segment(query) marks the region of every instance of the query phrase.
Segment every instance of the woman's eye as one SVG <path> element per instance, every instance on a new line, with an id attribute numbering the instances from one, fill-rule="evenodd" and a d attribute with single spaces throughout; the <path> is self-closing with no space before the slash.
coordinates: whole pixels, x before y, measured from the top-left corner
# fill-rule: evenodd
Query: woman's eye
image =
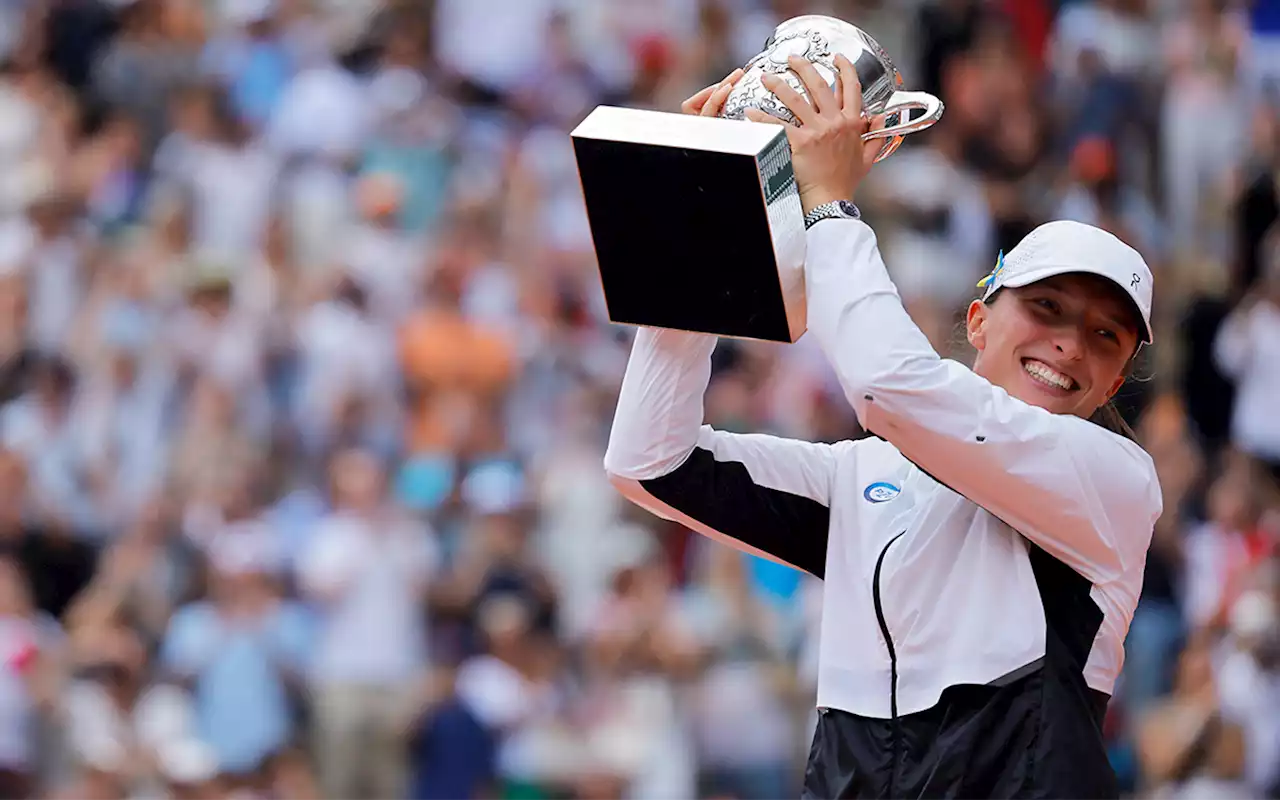
<path id="1" fill-rule="evenodd" d="M 1102 337 L 1112 342 L 1118 342 L 1118 335 L 1114 331 L 1107 329 L 1100 329 L 1098 332 Z"/>
<path id="2" fill-rule="evenodd" d="M 1039 307 L 1049 312 L 1056 313 L 1059 309 L 1058 304 L 1052 300 L 1047 298 L 1036 298 L 1033 302 Z"/>

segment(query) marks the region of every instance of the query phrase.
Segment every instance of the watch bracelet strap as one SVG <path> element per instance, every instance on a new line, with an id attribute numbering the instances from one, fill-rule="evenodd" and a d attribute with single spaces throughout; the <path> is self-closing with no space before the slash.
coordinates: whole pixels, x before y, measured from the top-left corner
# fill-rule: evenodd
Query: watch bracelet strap
<path id="1" fill-rule="evenodd" d="M 851 201 L 831 201 L 820 205 L 811 210 L 804 218 L 805 228 L 810 228 L 819 221 L 826 219 L 860 219 L 860 214 L 857 208 Z M 845 212 L 845 206 L 852 209 L 852 214 Z"/>

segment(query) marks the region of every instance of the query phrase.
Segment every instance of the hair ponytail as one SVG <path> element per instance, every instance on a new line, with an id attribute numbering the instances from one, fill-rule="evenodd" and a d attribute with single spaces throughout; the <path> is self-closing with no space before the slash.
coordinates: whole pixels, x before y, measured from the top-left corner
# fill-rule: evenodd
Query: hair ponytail
<path id="1" fill-rule="evenodd" d="M 1125 420 L 1113 401 L 1109 400 L 1092 414 L 1089 421 L 1128 439 L 1137 442 L 1137 436 Z"/>

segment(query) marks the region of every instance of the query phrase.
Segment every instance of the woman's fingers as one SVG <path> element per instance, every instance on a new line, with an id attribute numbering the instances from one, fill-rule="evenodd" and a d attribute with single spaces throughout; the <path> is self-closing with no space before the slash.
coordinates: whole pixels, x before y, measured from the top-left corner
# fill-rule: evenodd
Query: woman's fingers
<path id="1" fill-rule="evenodd" d="M 722 110 L 729 95 L 732 91 L 734 87 L 734 83 L 730 81 L 724 81 L 719 86 L 712 94 L 701 110 L 701 116 L 713 117 L 719 115 Z"/>
<path id="2" fill-rule="evenodd" d="M 729 95 L 743 74 L 742 69 L 736 69 L 727 76 L 717 87 L 710 96 L 700 112 L 702 116 L 714 117 L 720 115 Z"/>
<path id="3" fill-rule="evenodd" d="M 681 105 L 681 113 L 695 115 L 699 113 L 713 93 L 717 90 L 719 84 L 714 84 L 701 90 L 684 101 Z"/>
<path id="4" fill-rule="evenodd" d="M 781 103 L 790 110 L 803 125 L 812 125 L 818 118 L 818 113 L 812 104 L 798 93 L 784 80 L 773 74 L 767 74 L 762 79 L 763 85 L 773 93 Z"/>
<path id="5" fill-rule="evenodd" d="M 747 108 L 744 113 L 747 119 L 751 121 L 771 124 L 786 125 L 783 121 L 767 113 L 755 108 Z"/>
<path id="6" fill-rule="evenodd" d="M 842 111 L 845 116 L 861 116 L 862 110 L 862 89 L 855 69 L 851 61 L 841 53 L 835 57 L 839 83 L 842 91 L 841 104 Z"/>
<path id="7" fill-rule="evenodd" d="M 798 56 L 791 56 L 788 61 L 789 67 L 798 75 L 806 90 L 810 102 L 819 113 L 831 116 L 839 113 L 840 105 L 831 88 L 818 72 L 812 62 Z"/>
<path id="8" fill-rule="evenodd" d="M 863 151 L 863 160 L 868 169 L 875 163 L 880 153 L 890 140 L 882 138 L 875 138 L 867 141 Z M 875 117 L 869 121 L 867 128 L 867 132 L 871 132 L 882 130 L 886 125 L 886 118 L 882 115 Z"/>
<path id="9" fill-rule="evenodd" d="M 722 89 L 726 84 L 734 86 L 744 73 L 742 69 L 737 68 L 720 81 L 704 88 L 684 101 L 681 105 L 681 112 L 687 114 L 698 115 L 703 113 L 708 102 L 718 90 Z M 718 108 L 715 113 L 719 113 Z M 706 114 L 710 116 L 715 114 Z"/>
<path id="10" fill-rule="evenodd" d="M 713 117 L 718 115 L 732 89 L 732 84 L 726 82 L 717 87 L 700 111 L 700 116 Z"/>

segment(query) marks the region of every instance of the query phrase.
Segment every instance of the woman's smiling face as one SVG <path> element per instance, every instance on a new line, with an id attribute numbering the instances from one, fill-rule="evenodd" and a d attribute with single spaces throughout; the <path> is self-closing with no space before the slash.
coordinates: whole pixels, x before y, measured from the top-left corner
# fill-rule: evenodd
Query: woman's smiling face
<path id="1" fill-rule="evenodd" d="M 1002 288 L 990 303 L 974 301 L 968 310 L 967 337 L 978 353 L 973 370 L 1017 398 L 1050 411 L 1087 418 L 1112 397 L 1124 382 L 1127 365 L 1137 349 L 1140 334 L 1136 311 L 1122 290 L 1108 279 L 1084 273 L 1064 273 L 1021 288 Z"/>

